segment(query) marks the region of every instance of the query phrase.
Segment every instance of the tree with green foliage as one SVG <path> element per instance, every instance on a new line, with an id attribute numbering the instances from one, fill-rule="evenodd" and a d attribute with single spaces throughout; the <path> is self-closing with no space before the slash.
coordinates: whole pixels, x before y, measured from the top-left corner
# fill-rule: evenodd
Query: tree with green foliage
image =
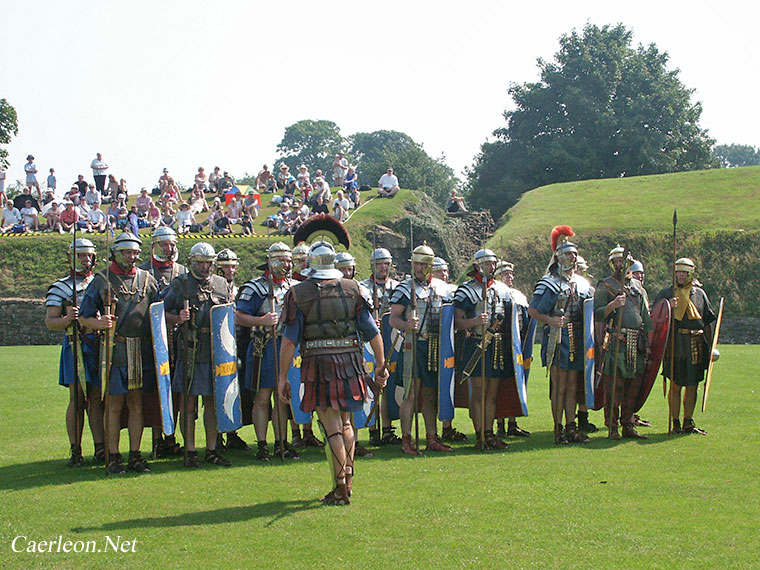
<path id="1" fill-rule="evenodd" d="M 445 201 L 451 191 L 459 182 L 451 168 L 446 165 L 444 156 L 434 159 L 427 154 L 422 145 L 417 143 L 408 135 L 402 132 L 387 130 L 380 130 L 369 133 L 356 133 L 349 138 L 350 150 L 349 154 L 358 162 L 358 175 L 361 182 L 376 186 L 378 180 L 386 171 L 388 167 L 393 167 L 394 173 L 398 178 L 401 187 L 416 190 L 422 190 L 440 204 L 445 205 Z"/>
<path id="2" fill-rule="evenodd" d="M 335 155 L 344 149 L 345 141 L 340 133 L 340 129 L 334 122 L 325 120 L 301 120 L 287 127 L 282 140 L 276 147 L 279 155 L 278 164 L 284 163 L 288 165 L 293 176 L 297 173 L 298 166 L 305 164 L 313 178 L 317 169 L 322 169 L 328 182 L 332 183 L 332 164 Z M 273 172 L 277 175 L 277 169 L 273 167 Z"/>
<path id="3" fill-rule="evenodd" d="M 0 100 L 0 145 L 6 145 L 10 143 L 12 137 L 18 134 L 17 114 L 15 108 L 4 98 Z M 10 166 L 7 160 L 8 152 L 5 148 L 0 148 L 0 163 L 4 167 Z"/>
<path id="4" fill-rule="evenodd" d="M 749 145 L 731 144 L 729 145 L 717 145 L 714 150 L 714 154 L 720 162 L 722 167 L 736 167 L 760 165 L 760 148 L 756 148 Z"/>
<path id="5" fill-rule="evenodd" d="M 714 142 L 698 124 L 702 110 L 701 103 L 691 103 L 692 91 L 680 82 L 678 69 L 668 70 L 668 53 L 660 52 L 655 45 L 631 47 L 632 33 L 622 25 L 599 27 L 588 23 L 580 34 L 575 30 L 559 39 L 560 47 L 553 63 L 538 58 L 540 80 L 534 83 L 512 84 L 509 91 L 516 108 L 504 112 L 507 125 L 494 131 L 495 141 L 484 143 L 467 175 L 468 200 L 472 206 L 489 208 L 497 218 L 516 202 L 523 192 L 542 185 L 576 180 L 619 177 L 703 169 L 719 166 L 711 150 Z"/>

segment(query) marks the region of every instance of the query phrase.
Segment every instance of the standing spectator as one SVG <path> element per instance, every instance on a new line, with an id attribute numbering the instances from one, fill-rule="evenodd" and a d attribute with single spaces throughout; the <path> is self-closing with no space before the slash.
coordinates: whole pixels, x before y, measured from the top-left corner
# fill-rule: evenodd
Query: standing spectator
<path id="1" fill-rule="evenodd" d="M 193 211 L 190 209 L 190 205 L 186 202 L 181 202 L 177 217 L 177 234 L 185 234 L 189 232 L 190 226 L 196 223 Z"/>
<path id="2" fill-rule="evenodd" d="M 339 187 L 343 187 L 349 164 L 342 151 L 334 157 L 333 170 L 334 186 Z"/>
<path id="3" fill-rule="evenodd" d="M 86 194 L 88 187 L 88 183 L 84 180 L 84 176 L 79 174 L 77 180 L 72 186 L 77 188 L 79 196 L 82 197 Z"/>
<path id="4" fill-rule="evenodd" d="M 87 221 L 87 229 L 89 232 L 93 232 L 97 231 L 102 233 L 106 231 L 107 221 L 107 217 L 100 209 L 100 202 L 95 202 L 92 207 L 92 209 L 88 212 Z"/>
<path id="5" fill-rule="evenodd" d="M 20 227 L 23 218 L 19 210 L 13 204 L 10 200 L 6 200 L 2 214 L 2 218 L 0 221 L 0 231 L 5 232 L 9 232 L 14 230 L 14 227 Z"/>
<path id="6" fill-rule="evenodd" d="M 96 187 L 96 186 L 92 184 L 88 186 L 88 190 L 84 197 L 84 201 L 88 206 L 92 207 L 96 202 L 100 204 L 102 201 L 102 196 L 100 192 Z"/>
<path id="7" fill-rule="evenodd" d="M 57 181 L 54 168 L 49 168 L 49 174 L 47 178 L 47 189 L 52 190 L 55 195 L 57 185 Z"/>
<path id="8" fill-rule="evenodd" d="M 47 231 L 57 231 L 62 234 L 63 232 L 60 221 L 60 210 L 57 202 L 53 201 L 51 204 L 49 209 L 42 215 L 46 218 L 47 224 Z"/>
<path id="9" fill-rule="evenodd" d="M 4 205 L 6 200 L 7 200 L 5 192 L 5 188 L 6 172 L 2 164 L 0 162 L 0 208 Z"/>
<path id="10" fill-rule="evenodd" d="M 38 209 L 34 207 L 31 199 L 27 199 L 25 202 L 25 206 L 20 211 L 27 231 L 39 231 L 39 224 Z"/>
<path id="11" fill-rule="evenodd" d="M 27 163 L 23 166 L 26 174 L 26 185 L 30 190 L 32 187 L 36 187 L 38 191 L 38 195 L 41 201 L 41 195 L 40 186 L 36 178 L 37 168 L 34 162 L 34 158 L 31 154 L 27 156 Z"/>
<path id="12" fill-rule="evenodd" d="M 63 231 L 73 233 L 75 225 L 79 220 L 79 215 L 72 200 L 67 200 L 64 202 L 65 206 L 65 210 L 60 215 L 60 220 Z"/>
<path id="13" fill-rule="evenodd" d="M 265 193 L 269 193 L 272 188 L 271 182 L 274 178 L 268 168 L 268 165 L 264 164 L 262 170 L 258 174 L 255 180 L 254 185 L 255 189 L 260 190 L 264 190 Z"/>
<path id="14" fill-rule="evenodd" d="M 380 179 L 378 183 L 378 197 L 386 197 L 390 198 L 396 195 L 399 190 L 399 185 L 398 178 L 393 173 L 393 168 L 389 167 L 386 173 Z"/>
<path id="15" fill-rule="evenodd" d="M 206 183 L 207 179 L 205 172 L 203 167 L 199 167 L 197 173 L 194 178 L 195 187 L 205 190 L 207 189 Z"/>
<path id="16" fill-rule="evenodd" d="M 108 167 L 108 165 L 103 161 L 101 153 L 98 152 L 95 159 L 91 162 L 91 166 L 93 173 L 94 180 L 97 190 L 102 194 L 105 188 L 106 178 Z"/>
<path id="17" fill-rule="evenodd" d="M 349 204 L 349 200 L 344 197 L 344 193 L 341 189 L 337 191 L 336 198 L 333 203 L 333 216 L 342 222 L 346 220 L 348 216 Z"/>

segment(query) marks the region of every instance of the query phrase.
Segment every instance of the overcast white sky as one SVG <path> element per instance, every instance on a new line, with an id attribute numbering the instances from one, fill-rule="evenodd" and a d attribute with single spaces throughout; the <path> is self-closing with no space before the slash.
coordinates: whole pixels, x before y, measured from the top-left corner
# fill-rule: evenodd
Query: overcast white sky
<path id="1" fill-rule="evenodd" d="M 57 170 L 59 189 L 70 184 L 79 172 L 90 178 L 89 164 L 99 150 L 115 176 L 126 178 L 131 192 L 155 183 L 164 166 L 182 183 L 190 183 L 198 166 L 219 166 L 237 176 L 258 171 L 263 163 L 271 164 L 285 127 L 301 119 L 329 119 L 338 124 L 343 135 L 385 129 L 403 131 L 421 143 L 432 157 L 443 155 L 459 174 L 493 130 L 503 125 L 502 112 L 509 106 L 508 85 L 537 79 L 536 57 L 551 59 L 558 49 L 558 37 L 589 22 L 599 25 L 622 23 L 634 31 L 634 43 L 653 43 L 670 54 L 671 66 L 681 69 L 681 80 L 705 106 L 701 123 L 719 143 L 760 144 L 760 122 L 757 111 L 758 76 L 751 63 L 758 47 L 754 3 L 727 1 L 716 4 L 669 1 L 482 2 L 422 1 L 342 2 L 163 1 L 3 0 L 0 4 L 0 94 L 18 110 L 20 132 L 10 145 L 9 182 L 22 177 L 26 154 L 34 154 L 42 182 L 51 166 Z"/>

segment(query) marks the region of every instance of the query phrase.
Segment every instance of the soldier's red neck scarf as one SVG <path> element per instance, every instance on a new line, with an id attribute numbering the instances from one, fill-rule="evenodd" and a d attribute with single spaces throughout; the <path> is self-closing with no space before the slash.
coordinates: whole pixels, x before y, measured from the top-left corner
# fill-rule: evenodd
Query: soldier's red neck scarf
<path id="1" fill-rule="evenodd" d="M 476 272 L 474 277 L 476 281 L 482 284 L 483 282 L 483 274 L 479 272 Z M 489 278 L 489 279 L 487 283 L 487 287 L 491 287 L 494 282 L 494 278 L 493 277 Z"/>
<path id="2" fill-rule="evenodd" d="M 110 271 L 120 276 L 127 275 L 134 275 L 136 272 L 136 266 L 133 266 L 130 270 L 126 270 L 122 268 L 115 262 L 111 262 Z"/>
<path id="3" fill-rule="evenodd" d="M 280 284 L 284 281 L 286 277 L 285 276 L 279 277 L 272 275 L 268 269 L 263 273 L 268 280 L 271 279 L 272 283 L 276 284 Z"/>
<path id="4" fill-rule="evenodd" d="M 151 256 L 152 265 L 159 270 L 167 268 L 173 266 L 174 261 L 170 259 L 166 261 L 161 261 L 157 259 L 153 256 Z"/>

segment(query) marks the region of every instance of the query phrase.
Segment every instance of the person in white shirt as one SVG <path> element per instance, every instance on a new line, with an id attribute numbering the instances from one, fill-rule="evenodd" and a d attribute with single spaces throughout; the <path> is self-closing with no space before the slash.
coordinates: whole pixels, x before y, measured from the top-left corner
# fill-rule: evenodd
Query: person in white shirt
<path id="1" fill-rule="evenodd" d="M 96 203 L 102 203 L 102 195 L 100 191 L 93 185 L 88 185 L 88 191 L 85 193 L 84 200 L 87 205 L 91 207 Z"/>
<path id="2" fill-rule="evenodd" d="M 100 209 L 100 202 L 95 202 L 87 215 L 87 230 L 91 232 L 97 231 L 101 232 L 105 232 L 107 220 L 106 216 Z"/>
<path id="3" fill-rule="evenodd" d="M 378 197 L 393 197 L 399 190 L 399 185 L 398 178 L 393 173 L 393 168 L 389 167 L 386 173 L 380 179 L 378 183 Z"/>
<path id="4" fill-rule="evenodd" d="M 39 222 L 38 211 L 34 206 L 32 200 L 26 200 L 25 207 L 20 210 L 20 214 L 22 215 L 24 223 L 26 227 L 27 231 L 33 230 L 35 231 L 39 231 Z"/>
<path id="5" fill-rule="evenodd" d="M 31 154 L 27 156 L 27 163 L 23 166 L 26 174 L 26 186 L 31 189 L 31 188 L 36 187 L 38 191 L 38 196 L 41 201 L 42 198 L 41 193 L 40 186 L 36 178 L 37 168 L 34 162 L 34 156 Z"/>
<path id="6" fill-rule="evenodd" d="M 96 158 L 91 162 L 91 166 L 94 180 L 97 190 L 102 194 L 105 188 L 108 166 L 102 159 L 102 153 L 96 153 Z"/>
<path id="7" fill-rule="evenodd" d="M 177 233 L 182 234 L 188 233 L 191 225 L 196 223 L 193 211 L 192 210 L 187 202 L 182 202 L 176 216 L 177 222 Z"/>
<path id="8" fill-rule="evenodd" d="M 348 216 L 349 204 L 349 200 L 345 198 L 342 190 L 339 190 L 336 195 L 336 199 L 333 203 L 333 214 L 336 218 L 342 222 L 346 220 Z"/>
<path id="9" fill-rule="evenodd" d="M 5 232 L 12 230 L 15 225 L 20 224 L 22 220 L 22 216 L 18 209 L 14 207 L 12 201 L 7 200 L 5 204 L 5 208 L 2 213 L 2 218 L 0 221 L 0 231 Z"/>

